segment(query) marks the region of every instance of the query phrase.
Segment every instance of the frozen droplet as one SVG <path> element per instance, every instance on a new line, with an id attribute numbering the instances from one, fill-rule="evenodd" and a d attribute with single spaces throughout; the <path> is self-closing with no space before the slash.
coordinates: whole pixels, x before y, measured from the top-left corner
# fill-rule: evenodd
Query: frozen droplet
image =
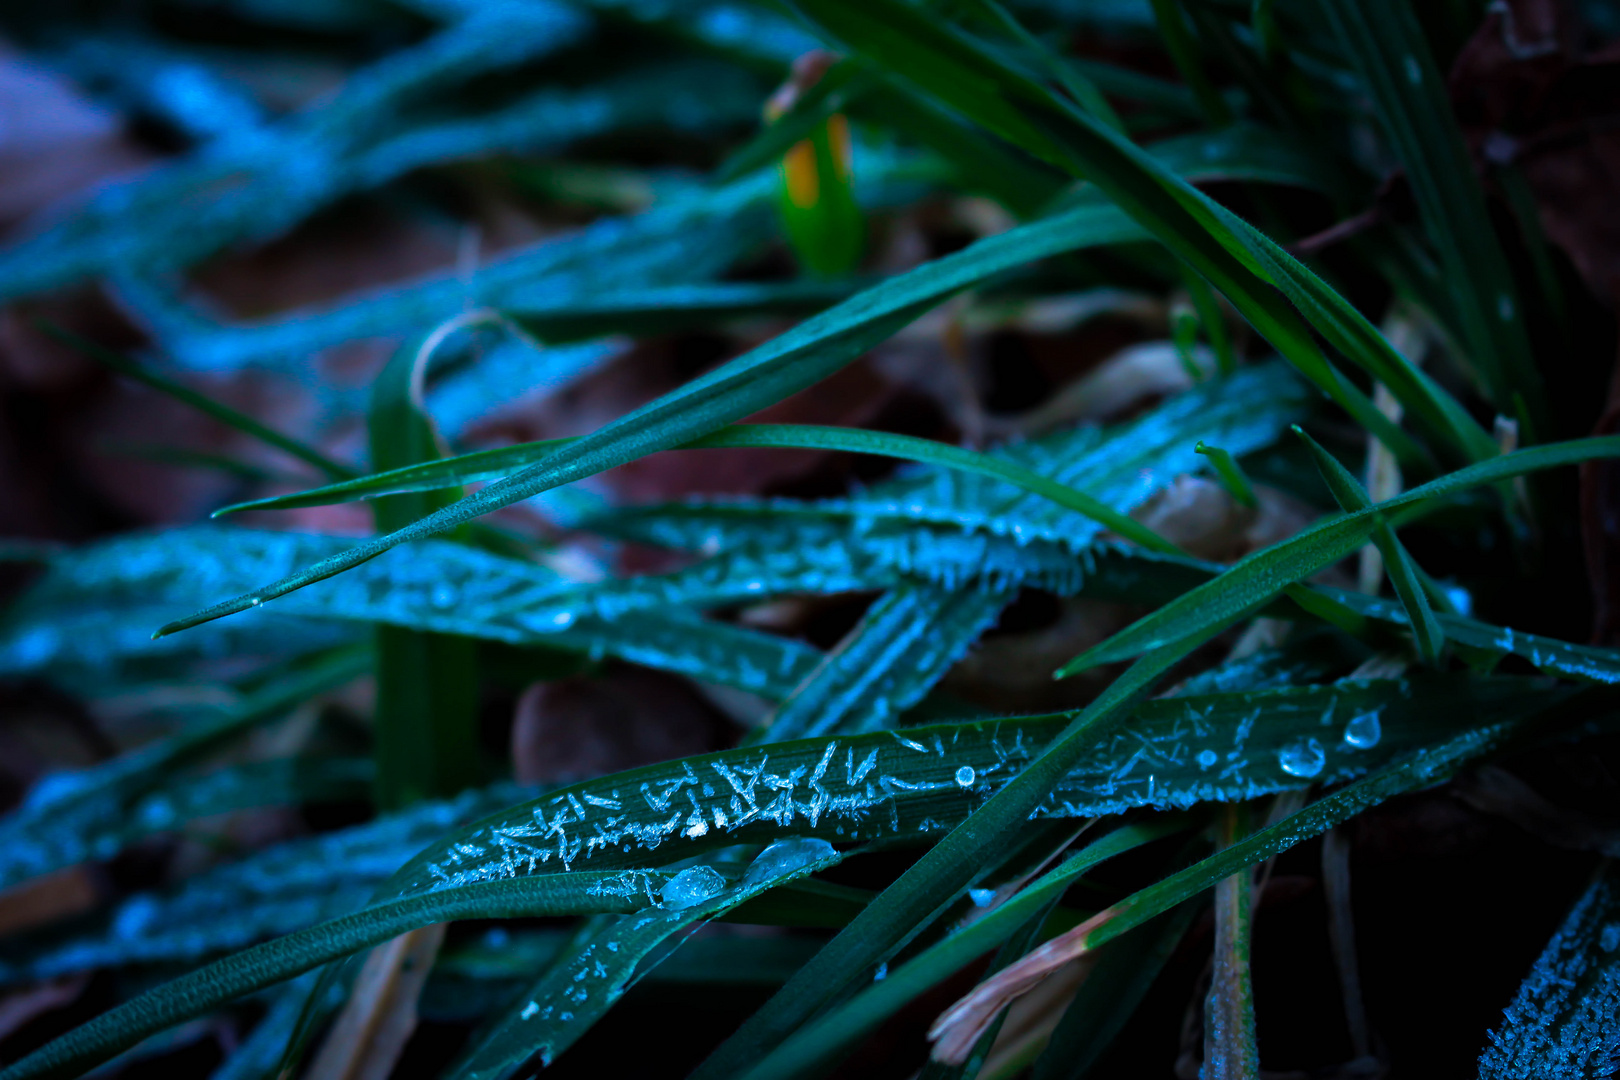
<path id="1" fill-rule="evenodd" d="M 887 961 L 879 964 L 874 973 L 873 980 L 875 982 L 884 980 L 887 976 L 888 972 L 888 966 Z"/>
<path id="2" fill-rule="evenodd" d="M 968 895 L 975 906 L 983 908 L 988 906 L 994 901 L 996 890 L 989 888 L 974 888 L 969 890 Z"/>
<path id="3" fill-rule="evenodd" d="M 1322 771 L 1326 757 L 1324 749 L 1315 738 L 1307 738 L 1291 744 L 1279 751 L 1279 763 L 1282 769 L 1291 775 L 1303 778 L 1315 777 Z"/>
<path id="4" fill-rule="evenodd" d="M 1213 766 L 1217 762 L 1218 756 L 1215 751 L 1208 749 L 1204 749 L 1198 754 L 1196 759 L 1200 769 L 1207 769 Z"/>
<path id="5" fill-rule="evenodd" d="M 707 866 L 696 866 L 680 871 L 663 886 L 660 893 L 663 906 L 671 910 L 685 910 L 716 896 L 726 889 L 726 881 L 716 870 Z"/>
<path id="6" fill-rule="evenodd" d="M 743 876 L 742 886 L 749 887 L 768 881 L 781 879 L 805 867 L 836 856 L 836 850 L 828 841 L 817 838 L 792 838 L 774 842 L 765 848 L 751 863 Z"/>
<path id="7" fill-rule="evenodd" d="M 1379 711 L 1374 711 L 1357 715 L 1346 724 L 1343 733 L 1343 741 L 1347 746 L 1357 749 L 1369 749 L 1376 746 L 1381 738 L 1381 725 Z"/>
<path id="8" fill-rule="evenodd" d="M 971 787 L 975 781 L 976 775 L 975 770 L 970 766 L 963 765 L 955 771 L 955 781 L 960 787 L 965 788 Z"/>

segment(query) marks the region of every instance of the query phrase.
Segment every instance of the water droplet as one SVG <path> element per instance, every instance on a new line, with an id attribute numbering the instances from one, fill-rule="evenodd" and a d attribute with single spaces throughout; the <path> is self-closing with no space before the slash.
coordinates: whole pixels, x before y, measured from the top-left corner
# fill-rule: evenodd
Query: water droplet
<path id="1" fill-rule="evenodd" d="M 837 851 L 828 841 L 817 838 L 794 838 L 776 841 L 765 848 L 748 867 L 742 880 L 743 887 L 751 887 L 762 882 L 782 878 L 802 868 L 835 856 Z"/>
<path id="2" fill-rule="evenodd" d="M 955 781 L 961 788 L 967 788 L 972 786 L 976 777 L 975 770 L 970 766 L 964 765 L 956 770 L 955 775 Z"/>
<path id="3" fill-rule="evenodd" d="M 432 602 L 436 607 L 443 609 L 453 606 L 456 598 L 455 590 L 446 584 L 440 584 L 433 589 Z"/>
<path id="4" fill-rule="evenodd" d="M 873 980 L 875 982 L 884 980 L 887 976 L 888 972 L 888 967 L 887 962 L 882 962 L 877 968 L 874 973 Z"/>
<path id="5" fill-rule="evenodd" d="M 974 905 L 981 908 L 987 907 L 994 901 L 996 890 L 989 888 L 974 888 L 969 890 L 969 896 Z"/>
<path id="6" fill-rule="evenodd" d="M 1379 712 L 1376 710 L 1355 716 L 1346 725 L 1343 732 L 1343 741 L 1347 746 L 1357 749 L 1369 749 L 1376 746 L 1381 738 L 1381 725 Z"/>
<path id="7" fill-rule="evenodd" d="M 1213 766 L 1219 758 L 1216 752 L 1210 749 L 1204 749 L 1197 756 L 1197 763 L 1201 769 L 1207 769 Z"/>
<path id="8" fill-rule="evenodd" d="M 526 1021 L 530 1019 L 539 1012 L 539 1007 L 536 1001 L 529 1001 L 520 1014 L 520 1019 Z"/>
<path id="9" fill-rule="evenodd" d="M 572 625 L 575 621 L 576 615 L 571 611 L 564 610 L 557 612 L 550 617 L 550 624 L 558 629 L 564 629 Z"/>
<path id="10" fill-rule="evenodd" d="M 707 866 L 694 866 L 681 871 L 668 881 L 661 889 L 660 896 L 664 907 L 678 911 L 690 908 L 720 894 L 726 887 L 726 881 L 716 870 Z"/>
<path id="11" fill-rule="evenodd" d="M 262 605 L 263 601 L 261 597 L 255 596 L 250 598 L 249 602 L 251 607 L 258 607 Z"/>
<path id="12" fill-rule="evenodd" d="M 1325 750 L 1315 738 L 1308 738 L 1289 745 L 1279 752 L 1279 764 L 1283 770 L 1291 775 L 1303 778 L 1312 778 L 1320 773 L 1325 763 Z"/>

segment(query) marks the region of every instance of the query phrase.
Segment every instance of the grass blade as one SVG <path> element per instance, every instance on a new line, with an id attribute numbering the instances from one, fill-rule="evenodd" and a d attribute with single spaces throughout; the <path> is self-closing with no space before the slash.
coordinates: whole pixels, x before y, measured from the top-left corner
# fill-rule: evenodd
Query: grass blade
<path id="1" fill-rule="evenodd" d="M 1096 664 L 1133 656 L 1241 615 L 1274 597 L 1278 592 L 1353 552 L 1390 512 L 1533 471 L 1603 457 L 1620 456 L 1620 437 L 1602 437 L 1558 443 L 1516 452 L 1458 470 L 1366 509 L 1314 524 L 1292 537 L 1246 557 L 1213 581 L 1179 597 L 1064 666 L 1059 675 L 1064 677 Z"/>
<path id="2" fill-rule="evenodd" d="M 1419 656 L 1428 666 L 1439 664 L 1445 641 L 1444 631 L 1434 614 L 1417 568 L 1410 555 L 1386 522 L 1380 522 L 1371 532 L 1372 539 L 1382 556 L 1389 578 L 1405 610 Z M 1301 429 L 1296 426 L 1295 431 L 1305 443 L 1326 485 L 1342 510 L 1348 513 L 1363 511 L 1372 506 L 1372 500 L 1364 487 L 1344 466 Z"/>

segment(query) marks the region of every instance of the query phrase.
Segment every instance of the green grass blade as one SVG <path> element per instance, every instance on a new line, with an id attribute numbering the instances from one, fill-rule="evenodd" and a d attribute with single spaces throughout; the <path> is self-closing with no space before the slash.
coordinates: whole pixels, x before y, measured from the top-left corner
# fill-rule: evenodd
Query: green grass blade
<path id="1" fill-rule="evenodd" d="M 1223 489 L 1239 503 L 1253 509 L 1259 505 L 1251 484 L 1240 466 L 1228 451 L 1220 447 L 1210 446 L 1201 441 L 1195 445 L 1195 452 L 1209 458 L 1210 465 Z"/>
<path id="2" fill-rule="evenodd" d="M 866 988 L 832 1010 L 801 1027 L 756 1064 L 739 1075 L 747 1080 L 786 1080 L 791 1077 L 820 1074 L 856 1043 L 912 1002 L 1017 933 L 1026 922 L 1058 900 L 1084 873 L 1110 858 L 1169 835 L 1187 826 L 1187 820 L 1172 815 L 1120 828 L 1095 841 L 997 907 L 891 970 L 885 979 Z"/>
<path id="3" fill-rule="evenodd" d="M 377 692 L 374 713 L 374 753 L 377 764 L 377 798 L 379 807 L 393 810 L 424 798 L 452 796 L 482 779 L 476 728 L 479 700 L 475 641 L 466 637 L 427 633 L 381 624 L 374 629 Z M 367 420 L 372 466 L 377 469 L 406 468 L 442 457 L 442 444 L 422 401 L 428 366 L 443 335 L 436 333 L 407 344 L 395 354 L 375 380 Z M 454 500 L 455 494 L 419 492 L 386 496 L 372 503 L 373 515 L 379 532 L 393 531 Z"/>
<path id="4" fill-rule="evenodd" d="M 651 872 L 638 874 L 583 872 L 474 883 L 417 896 L 378 902 L 363 910 L 233 954 L 161 986 L 111 1010 L 0 1070 L 2 1080 L 73 1076 L 165 1028 L 205 1013 L 243 994 L 272 985 L 420 927 L 453 920 L 559 916 L 640 910 L 656 903 L 656 893 L 673 875 Z"/>
<path id="5" fill-rule="evenodd" d="M 1545 425 L 1543 396 L 1513 278 L 1495 232 L 1470 154 L 1455 120 L 1446 83 L 1407 0 L 1328 0 L 1322 5 L 1344 49 L 1373 97 L 1377 117 L 1405 168 L 1428 236 L 1439 253 L 1442 272 L 1451 294 L 1460 337 L 1484 392 L 1500 412 L 1513 414 L 1515 397 L 1524 399 L 1537 426 Z"/>
<path id="6" fill-rule="evenodd" d="M 1530 472 L 1605 457 L 1620 456 L 1620 437 L 1613 436 L 1563 442 L 1516 452 L 1463 468 L 1364 510 L 1318 522 L 1289 539 L 1247 556 L 1213 581 L 1179 597 L 1065 665 L 1059 676 L 1069 675 L 1096 664 L 1134 656 L 1258 607 L 1284 589 L 1353 552 L 1392 511 L 1440 499 L 1479 486 Z"/>
<path id="7" fill-rule="evenodd" d="M 890 457 L 987 476 L 1005 481 L 1101 523 L 1119 535 L 1155 551 L 1174 551 L 1174 547 L 1150 530 L 1098 500 L 1007 459 L 911 436 L 862 429 L 801 425 L 760 425 L 734 425 L 679 446 L 674 449 L 761 448 L 834 450 Z M 329 504 L 402 492 L 435 490 L 503 476 L 538 464 L 579 440 L 550 440 L 495 449 L 399 469 L 290 495 L 224 507 L 219 514 L 248 509 L 266 510 Z"/>
<path id="8" fill-rule="evenodd" d="M 349 479 L 357 475 L 356 471 L 332 460 L 314 448 L 266 426 L 249 416 L 193 390 L 119 353 L 49 323 L 41 323 L 41 329 L 70 347 L 124 376 L 158 391 L 230 427 L 315 468 L 334 481 Z"/>
<path id="9" fill-rule="evenodd" d="M 1218 881 L 1311 838 L 1393 796 L 1441 782 L 1458 768 L 1496 748 L 1507 732 L 1500 726 L 1468 732 L 1413 755 L 1350 785 L 1257 832 L 1190 867 L 1136 893 L 1108 909 L 1112 917 L 1083 937 L 1083 946 L 1088 950 L 1106 943 L 1205 890 Z"/>
<path id="10" fill-rule="evenodd" d="M 499 1080 L 533 1057 L 547 1067 L 617 1002 L 631 983 L 662 958 L 657 953 L 706 920 L 716 918 L 771 889 L 836 865 L 842 858 L 826 841 L 790 839 L 774 843 L 759 854 L 736 881 L 728 881 L 710 865 L 697 865 L 671 878 L 664 888 L 664 909 L 601 922 L 521 995 L 513 1006 L 463 1052 L 461 1059 L 445 1073 L 446 1080 Z"/>
<path id="11" fill-rule="evenodd" d="M 1390 580 L 1405 610 L 1419 656 L 1428 666 L 1439 664 L 1445 641 L 1444 630 L 1436 618 L 1414 562 L 1387 522 L 1381 522 L 1372 529 L 1371 539 L 1382 555 Z M 1372 500 L 1364 487 L 1343 465 L 1300 428 L 1294 429 L 1305 443 L 1326 485 L 1343 511 L 1350 513 L 1366 510 L 1372 506 Z"/>

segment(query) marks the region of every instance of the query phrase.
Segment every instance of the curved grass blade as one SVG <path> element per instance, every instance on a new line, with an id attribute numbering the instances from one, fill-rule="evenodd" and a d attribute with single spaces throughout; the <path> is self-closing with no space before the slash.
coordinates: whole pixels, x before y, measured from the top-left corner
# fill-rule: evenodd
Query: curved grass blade
<path id="1" fill-rule="evenodd" d="M 1416 566 L 1409 553 L 1386 522 L 1380 522 L 1371 530 L 1371 538 L 1381 555 L 1391 582 L 1404 608 L 1420 658 L 1431 667 L 1439 664 L 1445 642 L 1444 630 L 1436 618 Z M 1346 513 L 1364 511 L 1373 505 L 1366 489 L 1344 466 L 1301 429 L 1296 426 L 1294 430 L 1305 443 L 1325 483 L 1335 500 Z"/>
<path id="2" fill-rule="evenodd" d="M 1254 508 L 1259 505 L 1248 478 L 1229 451 L 1217 446 L 1210 446 L 1201 441 L 1195 445 L 1195 451 L 1209 459 L 1211 467 L 1224 490 L 1243 506 Z"/>
<path id="3" fill-rule="evenodd" d="M 317 469 L 333 481 L 351 479 L 357 475 L 357 471 L 334 461 L 310 446 L 263 425 L 253 418 L 154 371 L 119 353 L 47 322 L 40 322 L 40 326 L 46 333 L 86 356 L 137 382 L 150 387 L 222 423 Z"/>
<path id="4" fill-rule="evenodd" d="M 4 1080 L 69 1076 L 106 1059 L 155 1032 L 207 1012 L 243 994 L 269 986 L 420 927 L 453 920 L 572 915 L 637 911 L 656 903 L 656 892 L 674 876 L 656 872 L 624 873 L 580 872 L 476 883 L 405 898 L 382 901 L 357 912 L 233 954 L 168 983 L 111 1010 L 0 1071 Z"/>
<path id="5" fill-rule="evenodd" d="M 1609 1074 L 1620 1048 L 1620 953 L 1615 948 L 1616 926 L 1620 924 L 1620 874 L 1610 862 L 1577 901 L 1521 985 L 1479 1060 L 1480 1080 L 1562 1080 Z"/>
<path id="6" fill-rule="evenodd" d="M 1175 551 L 1174 547 L 1147 528 L 1092 497 L 1007 459 L 925 439 L 886 432 L 814 425 L 738 425 L 718 431 L 674 449 L 702 449 L 747 447 L 833 450 L 885 456 L 982 475 L 1004 481 L 1099 522 L 1121 536 L 1156 551 Z M 393 470 L 300 493 L 228 506 L 215 515 L 246 509 L 280 509 L 327 504 L 408 492 L 437 490 L 479 480 L 498 478 L 541 461 L 577 440 L 562 439 L 510 446 Z"/>
<path id="7" fill-rule="evenodd" d="M 1068 663 L 1059 673 L 1060 678 L 1101 663 L 1136 655 L 1241 614 L 1266 602 L 1286 588 L 1354 551 L 1391 512 L 1443 498 L 1471 488 L 1537 470 L 1603 457 L 1620 456 L 1620 437 L 1602 437 L 1552 444 L 1519 451 L 1460 469 L 1371 507 L 1311 525 L 1293 537 L 1246 557 L 1213 581 L 1179 597 Z"/>
<path id="8" fill-rule="evenodd" d="M 825 1071 L 856 1043 L 912 1002 L 1011 937 L 1031 919 L 1057 901 L 1082 875 L 1106 860 L 1186 828 L 1188 820 L 1172 815 L 1122 827 L 1091 843 L 1004 902 L 891 970 L 885 977 L 794 1032 L 757 1063 L 739 1075 L 747 1080 L 778 1080 Z"/>
<path id="9" fill-rule="evenodd" d="M 763 892 L 838 864 L 842 857 L 824 840 L 791 839 L 775 842 L 757 855 L 736 882 L 729 882 L 711 866 L 701 864 L 677 874 L 664 887 L 663 910 L 616 918 L 562 954 L 554 966 L 520 996 L 517 1003 L 471 1046 L 446 1074 L 447 1080 L 498 1080 L 534 1056 L 546 1067 L 615 1004 L 631 984 L 661 959 L 656 953 L 704 921 L 719 916 Z"/>

